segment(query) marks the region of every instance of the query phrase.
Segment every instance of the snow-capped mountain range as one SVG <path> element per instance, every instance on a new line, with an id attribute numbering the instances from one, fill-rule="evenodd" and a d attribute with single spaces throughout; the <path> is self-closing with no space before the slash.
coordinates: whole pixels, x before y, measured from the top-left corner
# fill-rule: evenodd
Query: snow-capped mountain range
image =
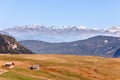
<path id="1" fill-rule="evenodd" d="M 8 28 L 3 30 L 3 31 L 7 32 L 15 37 L 19 40 L 38 40 L 50 42 L 67 42 L 79 40 L 87 39 L 87 38 L 99 35 L 107 36 L 111 36 L 120 37 L 120 26 L 116 26 L 106 29 L 89 28 L 82 26 L 73 26 L 75 25 L 70 26 L 56 27 L 54 26 L 48 27 L 41 25 L 26 25 L 24 26 L 16 26 L 12 28 Z"/>

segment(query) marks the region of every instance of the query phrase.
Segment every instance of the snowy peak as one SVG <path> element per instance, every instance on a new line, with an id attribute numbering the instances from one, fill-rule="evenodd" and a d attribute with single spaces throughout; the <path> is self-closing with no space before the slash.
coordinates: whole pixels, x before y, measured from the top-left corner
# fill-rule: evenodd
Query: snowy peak
<path id="1" fill-rule="evenodd" d="M 89 28 L 88 28 L 84 26 L 77 26 L 73 25 L 69 26 L 64 26 L 60 27 L 52 26 L 48 27 L 43 25 L 34 24 L 34 25 L 17 26 L 16 26 L 12 28 L 10 28 L 3 30 L 9 33 L 15 37 L 19 38 L 19 40 L 39 40 L 49 42 L 68 42 L 73 41 L 86 39 L 90 37 L 101 35 L 106 36 L 111 36 L 120 37 L 120 26 L 116 26 L 106 29 Z"/>
<path id="2" fill-rule="evenodd" d="M 84 29 L 90 29 L 90 28 L 88 28 L 84 26 L 75 26 L 75 25 L 71 25 L 71 26 L 62 26 L 62 27 L 55 27 L 55 26 L 50 26 L 50 27 L 47 27 L 43 25 L 33 24 L 34 25 L 16 26 L 12 28 L 8 28 L 8 29 L 41 29 L 41 28 L 46 28 L 46 29 L 83 29 L 84 30 Z M 97 30 L 97 29 L 93 28 L 93 30 Z M 92 28 L 91 29 L 92 29 Z"/>
<path id="3" fill-rule="evenodd" d="M 16 26 L 12 28 L 8 28 L 11 29 L 35 29 L 45 27 L 45 26 L 40 25 L 42 26 L 38 25 L 28 25 L 24 26 Z"/>
<path id="4" fill-rule="evenodd" d="M 104 43 L 108 43 L 109 41 L 108 40 L 104 40 Z"/>
<path id="5" fill-rule="evenodd" d="M 66 29 L 73 29 L 86 30 L 92 30 L 99 31 L 100 30 L 112 32 L 120 32 L 120 25 L 116 26 L 112 26 L 112 27 L 105 30 L 105 29 L 92 28 L 88 28 L 84 26 L 78 26 L 74 25 L 66 26 L 59 27 L 53 26 L 48 27 L 43 25 L 34 24 L 32 25 L 18 26 L 16 26 L 12 28 L 7 28 L 10 29 L 17 29 L 15 30 L 20 29 L 52 29 L 53 31 L 53 29 L 57 30 L 58 29 L 63 29 L 61 30 Z"/>
<path id="6" fill-rule="evenodd" d="M 120 32 L 120 26 L 114 26 L 108 29 L 109 32 L 114 32 L 112 33 L 116 32 Z"/>

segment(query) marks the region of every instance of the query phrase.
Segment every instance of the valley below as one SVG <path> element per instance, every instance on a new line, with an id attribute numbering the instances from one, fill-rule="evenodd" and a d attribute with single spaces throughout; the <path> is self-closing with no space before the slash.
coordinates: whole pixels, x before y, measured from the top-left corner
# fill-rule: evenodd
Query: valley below
<path id="1" fill-rule="evenodd" d="M 8 54 L 0 54 L 0 72 L 5 70 L 8 71 L 0 75 L 0 80 L 119 80 L 120 78 L 120 58 L 108 58 L 88 56 L 71 55 L 59 54 L 12 54 L 14 55 Z M 15 67 L 11 69 L 1 66 L 8 62 L 14 62 L 15 66 Z M 29 69 L 29 67 L 36 64 L 41 66 L 39 70 L 33 70 Z"/>

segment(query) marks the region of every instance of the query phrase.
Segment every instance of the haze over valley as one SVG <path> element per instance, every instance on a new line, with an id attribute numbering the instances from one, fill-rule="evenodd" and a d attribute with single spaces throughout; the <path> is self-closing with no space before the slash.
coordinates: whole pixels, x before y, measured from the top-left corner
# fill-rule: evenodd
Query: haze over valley
<path id="1" fill-rule="evenodd" d="M 23 26 L 16 26 L 12 28 L 9 28 L 3 29 L 3 31 L 8 33 L 15 37 L 18 41 L 25 40 L 37 40 L 42 41 L 55 43 L 64 42 L 69 42 L 73 41 L 82 40 L 92 37 L 100 35 L 105 36 L 109 36 L 120 37 L 120 28 L 119 24 L 118 26 L 113 26 L 109 28 L 105 29 L 106 28 L 100 29 L 99 30 L 96 26 L 96 28 L 92 28 L 81 26 L 73 26 L 75 25 L 71 26 L 56 27 L 54 26 L 48 27 L 41 25 L 27 25 Z"/>

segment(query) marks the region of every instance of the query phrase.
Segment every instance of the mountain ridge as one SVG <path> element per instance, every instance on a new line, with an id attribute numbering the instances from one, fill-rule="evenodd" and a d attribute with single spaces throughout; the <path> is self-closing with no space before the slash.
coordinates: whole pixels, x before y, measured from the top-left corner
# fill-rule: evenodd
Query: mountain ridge
<path id="1" fill-rule="evenodd" d="M 105 57 L 113 57 L 113 56 L 115 53 L 120 47 L 119 44 L 120 46 L 120 37 L 116 37 L 100 36 L 94 36 L 96 37 L 92 37 L 85 40 L 82 40 L 70 42 L 54 43 L 45 42 L 41 41 L 32 40 L 20 41 L 20 43 L 26 47 L 34 52 L 39 53 L 46 53 L 53 54 L 51 53 L 60 54 L 71 54 L 86 55 L 100 56 Z M 120 55 L 117 55 L 118 58 Z"/>
<path id="2" fill-rule="evenodd" d="M 89 28 L 82 26 L 73 26 L 75 25 L 70 26 L 56 27 L 54 26 L 48 27 L 41 25 L 28 25 L 24 26 L 18 26 L 11 28 L 5 29 L 3 30 L 9 33 L 15 37 L 20 39 L 17 40 L 39 40 L 49 42 L 69 42 L 73 41 L 82 40 L 95 36 L 101 35 L 106 36 L 111 36 L 120 37 L 120 28 L 119 28 L 120 26 L 117 26 L 106 29 L 99 29 L 93 28 Z"/>

